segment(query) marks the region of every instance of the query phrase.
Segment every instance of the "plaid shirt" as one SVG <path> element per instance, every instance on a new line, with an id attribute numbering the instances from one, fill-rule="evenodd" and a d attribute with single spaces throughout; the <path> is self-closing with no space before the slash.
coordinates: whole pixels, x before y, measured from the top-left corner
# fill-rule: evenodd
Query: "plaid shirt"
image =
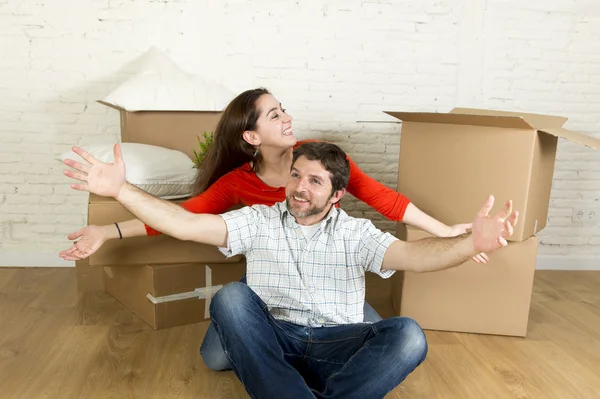
<path id="1" fill-rule="evenodd" d="M 363 311 L 365 292 L 365 271 L 371 271 L 385 278 L 392 277 L 394 270 L 380 270 L 387 247 L 398 238 L 390 234 L 381 232 L 369 220 L 350 217 L 342 210 L 333 207 L 321 223 L 311 240 L 307 241 L 284 201 L 271 206 L 256 205 L 221 214 L 228 228 L 228 248 L 220 248 L 221 252 L 228 257 L 244 254 L 247 261 L 247 283 L 266 304 L 274 318 L 300 325 L 316 327 L 363 322 Z"/>

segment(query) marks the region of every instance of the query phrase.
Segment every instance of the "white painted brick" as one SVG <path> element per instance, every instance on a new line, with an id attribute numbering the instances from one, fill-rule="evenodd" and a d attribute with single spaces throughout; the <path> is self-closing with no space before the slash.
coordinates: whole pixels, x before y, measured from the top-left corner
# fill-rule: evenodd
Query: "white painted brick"
<path id="1" fill-rule="evenodd" d="M 60 194 L 65 195 L 72 196 L 76 197 L 78 201 L 83 201 L 87 202 L 89 193 L 80 191 L 73 190 L 68 183 L 66 176 L 64 184 L 56 185 L 52 187 L 54 194 Z"/>
<path id="2" fill-rule="evenodd" d="M 398 2 L 384 0 L 312 2 L 287 2 L 227 0 L 220 2 L 152 1 L 9 2 L 0 0 L 0 224 L 2 233 L 0 256 L 6 251 L 45 251 L 53 254 L 64 248 L 66 231 L 80 227 L 86 220 L 87 194 L 72 190 L 55 157 L 75 144 L 118 141 L 119 137 L 119 113 L 96 103 L 133 74 L 132 61 L 151 44 L 164 49 L 190 72 L 209 71 L 208 76 L 237 91 L 261 85 L 270 88 L 295 117 L 294 129 L 301 138 L 323 138 L 341 144 L 364 171 L 394 188 L 395 184 L 401 126 L 397 124 L 363 124 L 359 120 L 390 120 L 382 110 L 417 110 L 446 112 L 456 105 L 557 114 L 569 117 L 566 127 L 600 136 L 600 54 L 598 46 L 600 27 L 595 18 L 600 6 L 590 3 L 584 7 L 572 2 L 497 0 Z M 569 220 L 575 207 L 594 206 L 600 201 L 600 152 L 560 140 L 547 229 L 540 253 L 565 256 L 584 254 L 600 256 L 600 226 L 581 227 Z M 357 214 L 372 218 L 379 227 L 393 231 L 395 226 L 349 195 L 343 206 Z"/>
<path id="3" fill-rule="evenodd" d="M 8 164 L 20 161 L 22 157 L 23 156 L 19 153 L 7 153 L 3 151 L 5 150 L 1 150 L 0 153 L 0 171 L 2 167 L 1 163 L 2 164 Z"/>
<path id="4" fill-rule="evenodd" d="M 560 255 L 567 256 L 572 249 L 572 246 L 566 245 L 554 245 L 547 243 L 539 245 L 538 254 L 544 255 L 548 255 L 553 256 Z"/>
<path id="5" fill-rule="evenodd" d="M 47 225 L 43 224 L 37 224 L 33 226 L 32 225 L 31 231 L 35 232 L 36 233 L 43 233 L 48 234 L 57 232 L 57 225 L 55 224 L 51 224 Z"/>
<path id="6" fill-rule="evenodd" d="M 552 186 L 559 190 L 567 190 L 580 191 L 589 190 L 600 191 L 600 179 L 596 180 L 586 180 L 580 179 L 575 181 L 565 180 L 555 180 Z"/>
<path id="7" fill-rule="evenodd" d="M 561 208 L 556 205 L 552 206 L 551 206 L 548 213 L 549 217 L 571 217 L 573 212 L 571 208 Z"/>
<path id="8" fill-rule="evenodd" d="M 0 180 L 3 184 L 8 183 L 8 184 L 21 183 L 25 183 L 26 179 L 24 175 L 22 174 L 1 174 L 0 176 Z"/>
<path id="9" fill-rule="evenodd" d="M 572 217 L 568 216 L 550 216 L 552 217 L 548 217 L 547 227 L 548 226 L 571 226 L 573 223 Z"/>
<path id="10" fill-rule="evenodd" d="M 588 243 L 589 245 L 594 246 L 600 246 L 600 236 L 596 236 L 596 237 L 591 238 Z"/>
<path id="11" fill-rule="evenodd" d="M 586 237 L 560 236 L 549 236 L 547 237 L 540 237 L 540 243 L 543 245 L 547 244 L 562 245 L 582 246 L 586 244 L 590 239 Z"/>

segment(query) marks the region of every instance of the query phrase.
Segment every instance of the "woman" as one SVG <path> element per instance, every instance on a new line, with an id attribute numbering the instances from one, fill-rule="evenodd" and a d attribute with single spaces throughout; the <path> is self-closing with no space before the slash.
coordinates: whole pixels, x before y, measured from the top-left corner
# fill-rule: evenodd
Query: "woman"
<path id="1" fill-rule="evenodd" d="M 291 165 L 293 148 L 299 144 L 292 130 L 292 117 L 286 113 L 277 99 L 266 89 L 261 88 L 246 91 L 237 96 L 226 108 L 215 130 L 213 144 L 208 151 L 194 183 L 194 197 L 181 205 L 191 212 L 216 214 L 226 212 L 235 205 L 272 204 L 285 200 L 285 188 Z M 350 159 L 351 175 L 347 191 L 357 198 L 363 201 L 391 220 L 397 220 L 424 230 L 436 236 L 450 237 L 465 233 L 471 224 L 448 226 L 422 212 L 401 194 L 379 183 L 365 174 Z M 68 236 L 69 240 L 79 240 L 71 247 L 59 255 L 67 260 L 77 260 L 85 258 L 97 251 L 108 240 L 120 237 L 117 227 L 113 224 L 105 226 L 88 226 Z M 218 336 L 210 325 L 201 350 L 206 364 L 213 369 L 227 369 L 227 360 L 220 346 Z M 159 232 L 136 219 L 118 224 L 123 238 L 147 235 L 159 235 Z M 369 305 L 365 303 L 365 321 L 372 322 L 382 319 Z M 482 264 L 488 260 L 484 253 L 474 259 Z"/>

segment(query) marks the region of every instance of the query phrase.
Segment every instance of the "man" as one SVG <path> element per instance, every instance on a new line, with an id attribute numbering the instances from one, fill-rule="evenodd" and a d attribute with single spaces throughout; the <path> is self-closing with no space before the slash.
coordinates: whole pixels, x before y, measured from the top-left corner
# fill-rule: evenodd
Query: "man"
<path id="1" fill-rule="evenodd" d="M 481 252 L 490 252 L 506 244 L 518 217 L 509 200 L 498 215 L 489 216 L 494 200 L 491 195 L 473 222 L 472 234 L 453 238 L 430 238 L 406 243 L 375 228 L 370 221 L 350 217 L 335 206 L 344 195 L 349 176 L 349 165 L 344 152 L 336 145 L 325 143 L 307 143 L 295 149 L 284 202 L 271 206 L 257 205 L 219 215 L 193 214 L 174 204 L 154 198 L 126 182 L 125 168 L 119 146 L 115 145 L 115 164 L 101 163 L 79 148 L 72 149 L 91 165 L 86 165 L 68 159 L 64 162 L 79 172 L 65 171 L 66 175 L 85 183 L 71 184 L 73 188 L 115 198 L 145 223 L 175 238 L 217 245 L 226 256 L 245 254 L 247 261 L 247 284 L 236 282 L 228 284 L 217 293 L 211 303 L 211 317 L 233 369 L 252 398 L 332 398 L 381 398 L 404 380 L 425 358 L 427 351 L 425 335 L 415 321 L 402 317 L 394 317 L 371 324 L 361 322 L 365 289 L 364 272 L 369 271 L 388 279 L 396 270 L 435 271 L 458 265 Z"/>

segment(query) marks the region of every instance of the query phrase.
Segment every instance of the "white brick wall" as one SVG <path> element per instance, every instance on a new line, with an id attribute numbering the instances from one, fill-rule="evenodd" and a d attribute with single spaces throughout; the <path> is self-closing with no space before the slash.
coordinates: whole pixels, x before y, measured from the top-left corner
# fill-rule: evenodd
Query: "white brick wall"
<path id="1" fill-rule="evenodd" d="M 269 87 L 293 114 L 297 131 L 303 137 L 327 138 L 342 144 L 366 172 L 395 188 L 399 137 L 399 125 L 363 124 L 354 121 L 382 119 L 382 109 L 448 110 L 457 105 L 559 114 L 570 117 L 566 127 L 590 133 L 600 132 L 600 50 L 600 6 L 591 1 L 441 0 L 402 1 L 388 0 L 355 0 L 319 1 L 165 0 L 55 1 L 0 0 L 0 265 L 59 265 L 58 251 L 69 245 L 65 235 L 85 224 L 85 195 L 70 190 L 54 157 L 74 144 L 117 140 L 119 132 L 117 113 L 96 103 L 131 74 L 131 62 L 152 45 L 162 49 L 184 69 L 209 76 L 235 91 L 262 85 Z M 542 232 L 541 255 L 569 257 L 600 255 L 600 224 L 579 225 L 571 220 L 574 208 L 600 208 L 600 153 L 561 141 L 548 227 Z M 373 218 L 384 230 L 394 226 L 357 201 L 345 204 L 352 213 Z"/>

